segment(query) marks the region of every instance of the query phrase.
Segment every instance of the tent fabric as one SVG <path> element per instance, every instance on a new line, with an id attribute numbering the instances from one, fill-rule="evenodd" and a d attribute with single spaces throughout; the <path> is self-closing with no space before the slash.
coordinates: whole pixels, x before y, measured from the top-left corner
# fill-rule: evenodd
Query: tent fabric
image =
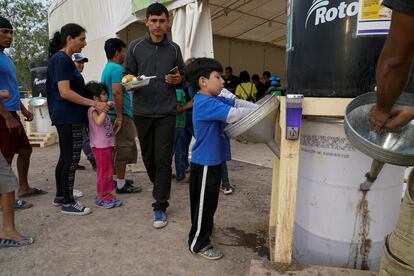
<path id="1" fill-rule="evenodd" d="M 242 1 L 230 0 L 173 0 L 165 5 L 170 10 L 176 10 L 176 20 L 180 22 L 174 23 L 172 39 L 182 47 L 185 57 L 196 56 L 213 56 L 212 37 L 211 33 L 217 36 L 267 43 L 283 47 L 285 46 L 286 19 L 286 0 L 246 0 Z M 86 80 L 99 80 L 102 69 L 106 62 L 103 46 L 106 39 L 117 36 L 118 32 L 125 29 L 133 23 L 145 19 L 145 10 L 136 13 L 132 13 L 132 0 L 55 0 L 49 8 L 49 36 L 52 37 L 54 32 L 58 30 L 67 23 L 77 23 L 85 27 L 88 45 L 81 54 L 89 58 L 90 62 L 86 64 L 83 74 Z"/>
<path id="2" fill-rule="evenodd" d="M 174 19 L 172 27 L 172 37 L 174 42 L 175 42 L 180 46 L 184 61 L 192 57 L 214 57 L 212 28 L 210 18 L 210 10 L 208 1 L 204 0 L 199 2 L 190 3 L 185 6 L 175 10 Z"/>

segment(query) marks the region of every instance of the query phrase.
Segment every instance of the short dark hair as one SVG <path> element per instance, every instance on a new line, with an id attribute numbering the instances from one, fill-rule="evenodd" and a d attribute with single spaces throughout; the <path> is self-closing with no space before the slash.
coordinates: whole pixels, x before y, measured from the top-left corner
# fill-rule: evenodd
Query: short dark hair
<path id="1" fill-rule="evenodd" d="M 264 71 L 262 75 L 263 77 L 267 76 L 269 79 L 271 76 L 271 75 L 269 71 Z"/>
<path id="2" fill-rule="evenodd" d="M 107 40 L 106 40 L 104 45 L 104 49 L 106 54 L 107 59 L 112 59 L 117 51 L 121 53 L 122 49 L 126 48 L 126 44 L 120 39 L 116 38 L 111 38 Z"/>
<path id="3" fill-rule="evenodd" d="M 191 85 L 194 89 L 198 90 L 200 89 L 199 85 L 199 81 L 200 77 L 210 78 L 210 74 L 215 71 L 221 74 L 223 72 L 223 68 L 221 64 L 216 60 L 211 58 L 207 58 L 203 57 L 204 58 L 197 58 L 192 62 L 187 65 L 185 69 L 185 74 L 186 78 Z"/>
<path id="4" fill-rule="evenodd" d="M 49 56 L 51 56 L 66 46 L 67 37 L 70 37 L 75 38 L 79 36 L 83 33 L 86 32 L 85 28 L 77 24 L 73 23 L 68 23 L 61 28 L 60 32 L 58 31 L 54 33 L 53 37 L 49 42 Z"/>
<path id="5" fill-rule="evenodd" d="M 260 78 L 258 74 L 253 74 L 252 76 L 252 80 L 255 80 L 260 81 Z"/>
<path id="6" fill-rule="evenodd" d="M 248 82 L 250 82 L 250 73 L 249 75 L 248 71 L 243 71 L 241 72 L 240 73 L 239 78 L 241 83 Z"/>
<path id="7" fill-rule="evenodd" d="M 91 99 L 93 99 L 94 96 L 98 97 L 101 95 L 102 91 L 105 91 L 108 95 L 108 91 L 106 86 L 102 83 L 94 81 L 89 81 L 85 86 L 84 91 L 86 98 Z"/>
<path id="8" fill-rule="evenodd" d="M 232 72 L 233 72 L 233 70 L 231 66 L 228 66 L 224 69 Z"/>
<path id="9" fill-rule="evenodd" d="M 169 14 L 168 9 L 162 4 L 158 3 L 154 3 L 149 6 L 148 7 L 146 11 L 146 16 L 147 20 L 150 16 L 154 15 L 159 16 L 161 16 L 164 12 L 168 20 L 169 16 Z"/>

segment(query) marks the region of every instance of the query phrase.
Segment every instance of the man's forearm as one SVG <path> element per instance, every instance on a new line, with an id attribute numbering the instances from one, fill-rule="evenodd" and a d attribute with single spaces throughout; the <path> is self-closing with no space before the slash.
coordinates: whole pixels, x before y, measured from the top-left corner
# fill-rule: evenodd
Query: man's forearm
<path id="1" fill-rule="evenodd" d="M 114 105 L 117 118 L 118 117 L 122 117 L 123 111 L 123 97 L 122 92 L 115 92 L 113 93 L 114 99 Z"/>
<path id="2" fill-rule="evenodd" d="M 386 111 L 390 111 L 393 105 L 400 95 L 406 84 L 410 70 L 411 60 L 403 60 L 393 57 L 391 52 L 390 54 L 385 48 L 380 57 L 376 72 L 377 86 L 377 97 L 378 97 L 377 101 L 378 105 L 382 110 Z"/>
<path id="3" fill-rule="evenodd" d="M 398 11 L 393 11 L 390 31 L 379 59 L 376 72 L 376 77 L 378 90 L 377 93 L 378 94 L 377 105 L 379 109 L 385 112 L 389 112 L 396 101 L 402 92 L 407 82 L 414 53 L 414 16 L 409 15 Z"/>

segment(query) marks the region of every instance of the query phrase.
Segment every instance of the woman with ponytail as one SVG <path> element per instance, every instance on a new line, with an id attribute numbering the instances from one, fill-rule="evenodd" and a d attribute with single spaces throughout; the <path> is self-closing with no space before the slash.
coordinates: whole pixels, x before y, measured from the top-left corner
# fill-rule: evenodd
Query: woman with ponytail
<path id="1" fill-rule="evenodd" d="M 86 119 L 86 114 L 87 108 L 92 106 L 99 110 L 106 112 L 110 109 L 110 105 L 104 102 L 97 102 L 84 97 L 84 89 L 85 85 L 83 77 L 77 69 L 71 58 L 72 54 L 81 52 L 86 45 L 85 29 L 77 24 L 70 23 L 63 26 L 60 31 L 56 32 L 50 41 L 49 50 L 49 57 L 47 75 L 47 96 L 48 106 L 52 124 L 56 126 L 59 138 L 60 156 L 55 171 L 56 189 L 57 187 L 56 196 L 52 204 L 56 206 L 61 206 L 61 212 L 66 214 L 83 215 L 91 213 L 91 209 L 87 208 L 76 202 L 73 196 L 73 188 L 75 177 L 75 166 L 79 163 L 82 143 L 82 132 Z"/>

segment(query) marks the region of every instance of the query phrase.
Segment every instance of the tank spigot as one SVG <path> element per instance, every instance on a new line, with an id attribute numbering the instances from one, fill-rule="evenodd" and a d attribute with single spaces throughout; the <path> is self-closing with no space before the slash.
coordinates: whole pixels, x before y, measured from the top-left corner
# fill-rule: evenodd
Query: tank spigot
<path id="1" fill-rule="evenodd" d="M 360 189 L 362 191 L 369 191 L 371 187 L 377 178 L 384 165 L 384 163 L 379 161 L 375 159 L 373 159 L 370 171 L 365 174 L 366 179 L 362 184 L 361 182 Z"/>

